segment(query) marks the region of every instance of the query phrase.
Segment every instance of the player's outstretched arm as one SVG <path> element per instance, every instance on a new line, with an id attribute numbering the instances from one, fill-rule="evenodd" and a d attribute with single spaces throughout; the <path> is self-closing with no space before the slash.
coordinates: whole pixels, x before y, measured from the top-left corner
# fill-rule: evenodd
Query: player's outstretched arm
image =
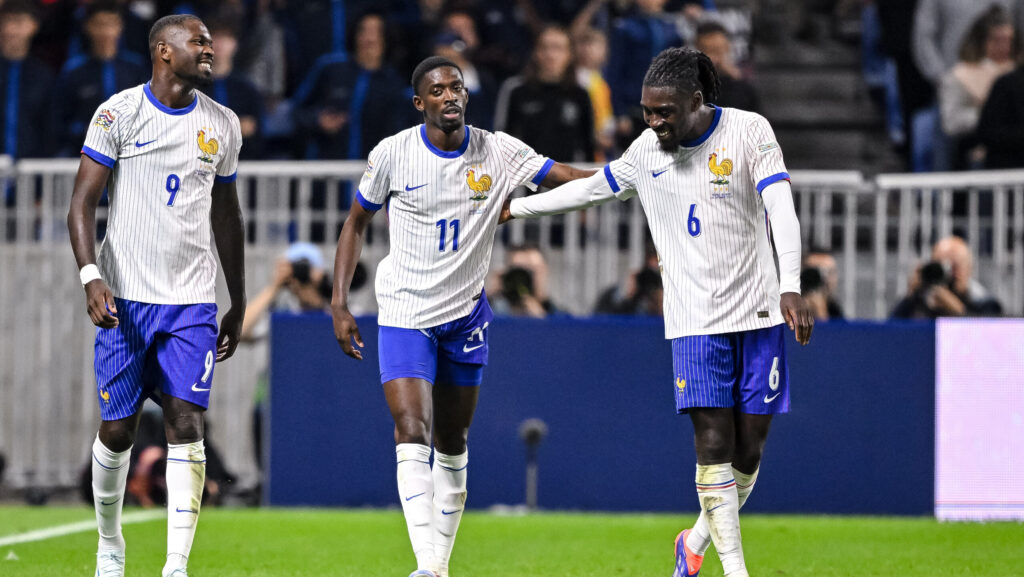
<path id="1" fill-rule="evenodd" d="M 355 359 L 362 360 L 361 347 L 365 346 L 360 334 L 357 324 L 347 305 L 349 289 L 361 252 L 365 232 L 375 212 L 366 209 L 358 202 L 354 202 L 340 234 L 335 258 L 334 275 L 335 280 L 332 297 L 331 308 L 335 336 L 345 354 Z"/>
<path id="2" fill-rule="evenodd" d="M 244 225 L 235 182 L 215 182 L 212 192 L 211 222 L 217 249 L 225 275 L 231 303 L 228 311 L 221 319 L 217 345 L 217 363 L 232 357 L 239 342 L 246 306 L 244 260 Z"/>
<path id="3" fill-rule="evenodd" d="M 118 326 L 117 311 L 111 290 L 95 268 L 96 259 L 95 244 L 96 227 L 95 222 L 95 212 L 110 174 L 111 169 L 87 156 L 82 155 L 73 190 L 67 222 L 73 251 L 83 280 L 94 277 L 84 284 L 88 313 L 93 323 L 100 328 L 108 329 Z M 91 271 L 81 269 L 91 265 Z"/>
<path id="4" fill-rule="evenodd" d="M 570 181 L 545 193 L 523 198 L 518 198 L 507 201 L 503 207 L 499 223 L 503 223 L 513 218 L 532 218 L 563 213 L 590 207 L 612 200 L 615 196 L 604 175 L 600 173 L 594 173 L 587 177 Z"/>
<path id="5" fill-rule="evenodd" d="M 579 169 L 567 164 L 558 163 L 554 163 L 549 171 L 541 183 L 544 187 L 553 188 L 572 181 L 589 177 L 596 173 L 596 170 L 584 169 Z"/>
<path id="6" fill-rule="evenodd" d="M 808 344 L 813 329 L 814 319 L 809 306 L 800 294 L 801 242 L 800 227 L 794 207 L 790 182 L 782 180 L 768 186 L 762 191 L 761 195 L 771 226 L 779 261 L 780 283 L 780 306 L 783 317 L 790 329 L 794 331 L 796 339 L 802 346 Z"/>

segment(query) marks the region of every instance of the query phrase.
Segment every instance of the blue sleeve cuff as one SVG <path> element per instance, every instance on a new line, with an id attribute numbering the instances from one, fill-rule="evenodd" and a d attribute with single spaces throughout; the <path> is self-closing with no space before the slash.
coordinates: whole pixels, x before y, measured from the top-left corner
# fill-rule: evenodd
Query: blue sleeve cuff
<path id="1" fill-rule="evenodd" d="M 365 198 L 361 193 L 361 191 L 357 191 L 356 199 L 361 206 L 365 209 L 369 211 L 376 211 L 380 210 L 383 206 L 383 204 L 377 204 L 370 201 Z"/>
<path id="2" fill-rule="evenodd" d="M 109 168 L 113 168 L 116 160 L 107 156 L 87 146 L 83 146 L 80 152 L 93 160 Z"/>
<path id="3" fill-rule="evenodd" d="M 231 183 L 236 181 L 237 177 L 237 171 L 228 176 L 217 175 L 215 177 L 215 183 Z"/>
<path id="4" fill-rule="evenodd" d="M 554 164 L 554 162 L 552 159 L 548 158 L 535 176 L 531 182 L 535 185 L 540 185 L 546 177 L 549 172 Z"/>
<path id="5" fill-rule="evenodd" d="M 758 182 L 756 186 L 758 194 L 760 195 L 766 187 L 782 180 L 790 181 L 790 175 L 784 171 L 767 177 Z"/>
<path id="6" fill-rule="evenodd" d="M 610 169 L 610 165 L 605 165 L 603 171 L 606 179 L 609 185 L 614 193 L 618 193 L 620 190 L 620 188 Z"/>

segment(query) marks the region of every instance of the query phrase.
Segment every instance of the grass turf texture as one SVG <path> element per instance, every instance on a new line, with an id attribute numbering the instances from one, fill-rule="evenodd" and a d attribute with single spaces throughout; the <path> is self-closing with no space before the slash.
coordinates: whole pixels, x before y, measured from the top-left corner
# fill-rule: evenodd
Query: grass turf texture
<path id="1" fill-rule="evenodd" d="M 924 577 L 978 575 L 1024 575 L 1024 525 L 1012 523 L 980 524 L 942 524 L 930 519 L 750 515 L 742 518 L 747 564 L 754 576 L 877 576 Z M 276 576 L 405 577 L 415 568 L 403 518 L 399 511 L 359 510 L 220 510 L 204 509 L 190 563 L 192 577 Z M 695 516 L 615 514 L 549 513 L 518 517 L 469 512 L 463 520 L 452 562 L 452 575 L 459 577 L 514 575 L 573 577 L 604 575 L 668 577 L 673 571 L 672 544 L 676 531 L 692 522 Z M 91 576 L 94 570 L 96 534 L 92 531 L 0 548 L 0 575 L 7 577 Z M 126 577 L 158 576 L 164 560 L 165 520 L 127 525 L 124 530 L 128 544 Z M 0 538 L 20 532 L 89 519 L 93 515 L 90 509 L 1 507 Z M 707 557 L 701 576 L 721 577 L 721 567 L 712 548 Z M 11 550 L 20 558 L 16 561 L 3 560 Z"/>

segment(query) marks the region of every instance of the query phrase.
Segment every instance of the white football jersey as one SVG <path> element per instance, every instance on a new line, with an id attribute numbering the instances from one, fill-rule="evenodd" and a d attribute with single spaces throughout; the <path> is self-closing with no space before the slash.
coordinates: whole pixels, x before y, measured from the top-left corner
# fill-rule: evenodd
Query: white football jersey
<path id="1" fill-rule="evenodd" d="M 770 125 L 761 115 L 737 109 L 715 107 L 715 115 L 709 130 L 693 141 L 685 142 L 674 152 L 663 151 L 652 129 L 645 130 L 621 157 L 605 167 L 604 173 L 615 195 L 623 200 L 639 195 L 659 255 L 664 291 L 664 312 L 667 338 L 744 331 L 769 327 L 782 323 L 779 284 L 761 191 L 771 183 L 789 179 L 780 149 Z"/>
<path id="2" fill-rule="evenodd" d="M 503 202 L 514 189 L 522 185 L 534 188 L 545 178 L 553 163 L 516 138 L 500 132 L 494 133 L 468 126 L 461 149 L 449 152 L 435 148 L 427 138 L 425 125 L 419 125 L 382 140 L 370 153 L 366 171 L 360 183 L 357 199 L 367 210 L 378 210 L 386 205 L 389 222 L 390 252 L 378 265 L 375 282 L 380 325 L 416 329 L 433 327 L 467 316 L 474 307 L 489 268 L 496 227 Z"/>
<path id="3" fill-rule="evenodd" d="M 241 142 L 240 123 L 234 113 L 197 90 L 193 103 L 181 109 L 168 108 L 154 97 L 147 84 L 122 91 L 101 104 L 87 132 L 82 154 L 113 169 L 108 184 L 109 209 L 106 234 L 98 255 L 98 266 L 116 298 L 155 304 L 215 303 L 216 262 L 212 250 L 211 208 L 213 183 L 234 181 Z"/>

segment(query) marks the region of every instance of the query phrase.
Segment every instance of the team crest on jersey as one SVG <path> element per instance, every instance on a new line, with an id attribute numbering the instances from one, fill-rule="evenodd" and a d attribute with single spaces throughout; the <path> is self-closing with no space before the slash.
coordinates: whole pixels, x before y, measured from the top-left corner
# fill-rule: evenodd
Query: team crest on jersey
<path id="1" fill-rule="evenodd" d="M 676 380 L 676 384 L 677 390 L 681 393 L 685 389 L 686 383 L 685 379 L 681 378 L 682 377 L 677 377 Z"/>
<path id="2" fill-rule="evenodd" d="M 476 173 L 476 169 L 483 168 L 479 165 L 474 165 L 474 167 L 469 169 L 466 174 L 466 181 L 468 186 L 474 194 L 469 198 L 476 202 L 487 201 L 488 197 L 485 193 L 489 191 L 492 185 L 492 180 L 491 176 L 484 174 L 478 177 Z"/>
<path id="3" fill-rule="evenodd" d="M 98 126 L 108 133 L 112 125 L 115 120 L 115 116 L 107 109 L 103 109 L 98 114 L 94 122 L 94 125 Z"/>
<path id="4" fill-rule="evenodd" d="M 204 162 L 211 164 L 214 162 L 213 158 L 218 152 L 219 148 L 219 144 L 217 140 L 213 138 L 207 138 L 206 128 L 199 130 L 197 137 L 197 143 L 201 153 L 198 159 Z"/>
<path id="5" fill-rule="evenodd" d="M 100 390 L 100 395 L 105 404 L 109 404 L 110 400 L 110 395 L 108 391 L 104 389 Z"/>

